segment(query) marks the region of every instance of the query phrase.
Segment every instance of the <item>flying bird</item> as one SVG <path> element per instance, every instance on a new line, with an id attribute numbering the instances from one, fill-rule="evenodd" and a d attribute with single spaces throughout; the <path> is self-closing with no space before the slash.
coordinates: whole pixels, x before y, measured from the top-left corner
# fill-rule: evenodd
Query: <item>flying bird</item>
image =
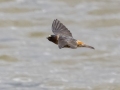
<path id="1" fill-rule="evenodd" d="M 69 48 L 76 49 L 78 47 L 87 47 L 93 49 L 94 49 L 94 47 L 87 45 L 81 41 L 79 40 L 74 39 L 71 32 L 67 29 L 65 25 L 64 25 L 57 19 L 55 19 L 52 24 L 52 33 L 53 31 L 54 35 L 49 35 L 49 37 L 47 37 L 48 40 L 56 44 L 57 46 L 58 44 L 59 49 L 64 48 Z"/>

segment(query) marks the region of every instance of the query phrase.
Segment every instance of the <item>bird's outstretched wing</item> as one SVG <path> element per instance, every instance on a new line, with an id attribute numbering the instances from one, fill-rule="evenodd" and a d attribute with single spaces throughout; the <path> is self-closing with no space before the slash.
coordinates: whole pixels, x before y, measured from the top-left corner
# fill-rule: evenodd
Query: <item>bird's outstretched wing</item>
<path id="1" fill-rule="evenodd" d="M 58 40 L 58 45 L 60 49 L 65 47 L 69 47 L 73 49 L 76 49 L 77 47 L 77 45 L 76 40 L 71 37 L 61 36 L 60 36 Z"/>
<path id="2" fill-rule="evenodd" d="M 52 30 L 55 35 L 59 35 L 60 37 L 60 35 L 72 37 L 72 35 L 70 31 L 65 27 L 67 26 L 65 26 L 57 19 L 55 19 L 52 24 Z"/>

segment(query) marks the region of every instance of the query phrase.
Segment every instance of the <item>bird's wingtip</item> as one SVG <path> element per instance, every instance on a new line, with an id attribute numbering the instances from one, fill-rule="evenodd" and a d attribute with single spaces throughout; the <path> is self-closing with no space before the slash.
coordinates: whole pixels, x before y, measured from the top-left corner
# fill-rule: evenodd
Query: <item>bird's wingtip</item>
<path id="1" fill-rule="evenodd" d="M 53 20 L 55 21 L 60 21 L 57 19 L 57 18 Z"/>

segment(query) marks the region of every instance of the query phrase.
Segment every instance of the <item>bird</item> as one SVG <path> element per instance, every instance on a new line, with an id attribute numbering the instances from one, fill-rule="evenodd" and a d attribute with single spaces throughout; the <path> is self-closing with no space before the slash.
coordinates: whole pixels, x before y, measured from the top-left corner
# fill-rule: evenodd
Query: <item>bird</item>
<path id="1" fill-rule="evenodd" d="M 71 32 L 70 32 L 66 26 L 61 23 L 58 19 L 54 19 L 53 23 L 52 24 L 52 32 L 55 34 L 51 35 L 50 35 L 46 38 L 51 42 L 52 42 L 57 45 L 58 45 L 59 49 L 66 48 L 77 49 L 75 48 L 81 47 L 85 47 L 93 49 L 95 49 L 95 48 L 82 42 L 81 40 L 74 39 Z"/>

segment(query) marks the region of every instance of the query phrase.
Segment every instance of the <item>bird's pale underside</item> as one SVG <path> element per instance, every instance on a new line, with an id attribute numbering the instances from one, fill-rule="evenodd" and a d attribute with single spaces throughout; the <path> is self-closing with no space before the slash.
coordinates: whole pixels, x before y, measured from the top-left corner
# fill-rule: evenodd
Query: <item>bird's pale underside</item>
<path id="1" fill-rule="evenodd" d="M 60 49 L 63 48 L 69 48 L 76 49 L 78 47 L 87 47 L 93 49 L 94 49 L 94 47 L 84 44 L 82 41 L 74 39 L 71 32 L 67 29 L 65 25 L 64 25 L 57 19 L 55 19 L 52 24 L 52 33 L 53 31 L 54 35 L 49 35 L 51 36 L 47 37 L 48 40 L 56 44 L 57 44 Z"/>

